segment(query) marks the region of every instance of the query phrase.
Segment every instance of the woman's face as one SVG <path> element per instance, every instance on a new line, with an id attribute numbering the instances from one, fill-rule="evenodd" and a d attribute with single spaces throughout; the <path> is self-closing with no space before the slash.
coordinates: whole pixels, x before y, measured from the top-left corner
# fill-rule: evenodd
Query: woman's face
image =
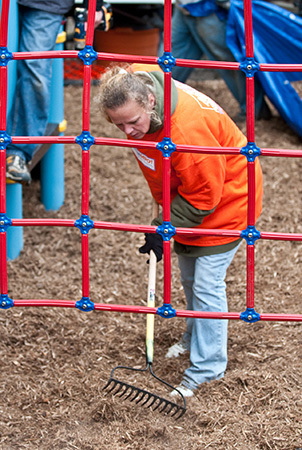
<path id="1" fill-rule="evenodd" d="M 154 95 L 149 94 L 149 103 L 150 109 L 147 110 L 136 102 L 135 100 L 130 100 L 122 106 L 115 109 L 107 109 L 106 111 L 112 123 L 116 125 L 122 131 L 133 139 L 142 139 L 148 131 L 150 127 L 150 112 L 155 103 Z"/>

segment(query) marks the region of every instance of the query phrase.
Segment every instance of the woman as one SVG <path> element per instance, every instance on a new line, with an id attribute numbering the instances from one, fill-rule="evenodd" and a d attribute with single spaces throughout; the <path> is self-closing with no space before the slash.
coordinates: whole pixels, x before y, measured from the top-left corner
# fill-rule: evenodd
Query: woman
<path id="1" fill-rule="evenodd" d="M 176 227 L 218 228 L 242 230 L 247 227 L 247 162 L 244 155 L 213 155 L 174 152 L 171 156 L 171 224 Z M 106 118 L 124 132 L 129 139 L 160 142 L 164 139 L 163 120 L 163 73 L 153 67 L 136 64 L 127 69 L 113 68 L 102 76 L 100 91 L 100 106 Z M 178 256 L 182 284 L 185 292 L 188 310 L 227 312 L 226 286 L 225 281 L 226 272 L 240 244 L 240 239 L 220 236 L 181 236 L 174 235 L 174 248 Z M 246 138 L 224 111 L 210 98 L 188 86 L 172 80 L 171 95 L 171 139 L 173 143 L 217 147 L 244 147 L 247 142 Z M 179 390 L 189 398 L 201 383 L 223 377 L 227 364 L 227 320 L 197 319 L 188 318 L 186 332 L 180 341 L 169 349 L 167 357 L 178 356 L 189 349 L 191 366 L 185 371 Z M 141 149 L 138 142 L 137 148 L 132 150 L 149 185 L 153 197 L 160 205 L 163 201 L 162 178 L 162 153 L 158 150 Z M 146 244 L 139 249 L 142 254 L 154 249 L 158 262 L 162 256 L 162 239 L 159 234 L 145 234 Z M 262 173 L 258 159 L 256 159 L 256 219 L 260 215 L 262 204 Z M 160 225 L 163 219 L 161 215 L 152 221 L 152 225 Z"/>

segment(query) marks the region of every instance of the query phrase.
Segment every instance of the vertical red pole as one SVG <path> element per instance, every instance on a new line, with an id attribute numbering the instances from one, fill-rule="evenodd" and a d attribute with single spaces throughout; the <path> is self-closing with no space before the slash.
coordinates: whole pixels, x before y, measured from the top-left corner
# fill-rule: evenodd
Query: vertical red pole
<path id="1" fill-rule="evenodd" d="M 248 161 L 247 165 L 248 179 L 248 216 L 247 218 L 248 226 L 254 226 L 255 224 L 255 212 L 256 192 L 255 171 L 255 161 Z"/>
<path id="2" fill-rule="evenodd" d="M 82 250 L 82 293 L 83 297 L 89 297 L 89 241 L 88 234 L 82 234 L 81 242 Z"/>
<path id="3" fill-rule="evenodd" d="M 89 163 L 89 151 L 82 151 L 82 206 L 81 211 L 82 209 L 82 215 L 89 215 L 89 176 L 90 172 Z"/>
<path id="4" fill-rule="evenodd" d="M 164 303 L 169 304 L 171 303 L 171 241 L 164 241 L 164 288 L 163 297 Z"/>
<path id="5" fill-rule="evenodd" d="M 2 0 L 1 14 L 0 29 L 0 47 L 7 47 L 8 33 L 7 34 L 8 29 L 9 9 L 9 0 Z"/>
<path id="6" fill-rule="evenodd" d="M 82 215 L 89 215 L 89 190 L 90 186 L 89 179 L 89 150 L 82 150 Z M 90 87 L 91 69 L 91 65 L 84 65 L 83 94 L 83 108 L 82 112 L 83 122 L 83 131 L 89 131 L 90 115 Z M 82 281 L 83 297 L 89 297 L 89 239 L 88 234 L 82 234 L 82 239 L 81 243 L 82 249 Z"/>
<path id="7" fill-rule="evenodd" d="M 246 266 L 247 274 L 247 282 L 246 303 L 246 307 L 249 308 L 254 308 L 254 293 L 255 281 L 254 283 L 255 277 L 255 263 L 254 265 L 255 258 L 254 249 L 254 245 L 247 245 L 247 268 Z"/>
<path id="8" fill-rule="evenodd" d="M 95 15 L 96 7 L 96 0 L 89 0 L 88 13 L 87 25 L 86 40 L 86 45 L 90 45 L 91 46 L 93 45 L 94 33 Z"/>
<path id="9" fill-rule="evenodd" d="M 255 102 L 254 81 L 254 77 L 246 77 L 246 93 L 247 115 L 247 140 L 251 143 L 255 141 Z M 247 308 L 254 308 L 255 276 L 255 253 L 254 244 L 252 245 L 247 245 L 247 296 L 246 300 Z M 248 190 L 248 207 L 247 218 L 248 226 L 255 226 L 255 193 L 256 189 L 255 182 L 255 161 L 248 161 L 247 164 Z M 244 0 L 245 39 L 246 49 L 246 57 L 254 59 L 253 40 L 252 6 L 251 0 L 250 0 Z"/>
<path id="10" fill-rule="evenodd" d="M 0 150 L 0 214 L 5 214 L 6 212 L 6 161 L 6 153 L 4 149 Z"/>
<path id="11" fill-rule="evenodd" d="M 83 131 L 89 131 L 90 117 L 90 97 L 91 75 L 91 65 L 84 65 L 83 87 L 83 102 L 82 117 Z"/>
<path id="12" fill-rule="evenodd" d="M 255 119 L 255 106 L 254 83 L 254 77 L 246 77 L 246 97 L 247 119 L 247 138 L 249 142 L 254 142 L 255 137 L 254 133 Z M 253 32 L 252 13 L 252 9 L 251 0 L 244 0 L 244 11 L 245 33 L 246 58 L 254 58 L 253 41 Z"/>
<path id="13" fill-rule="evenodd" d="M 170 192 L 171 170 L 171 162 L 170 157 L 163 156 L 163 222 L 170 222 L 171 218 L 170 209 Z M 171 138 L 171 72 L 164 72 L 164 138 Z M 168 241 L 164 241 L 164 291 L 163 295 L 164 299 L 164 303 L 171 303 L 171 240 Z M 171 52 L 171 26 L 172 6 L 171 1 L 166 0 L 164 7 L 164 52 Z"/>
<path id="14" fill-rule="evenodd" d="M 1 283 L 1 294 L 6 295 L 7 295 L 8 288 L 7 281 L 7 249 L 6 232 L 1 232 L 0 235 L 0 267 L 1 273 L 0 277 Z"/>
<path id="15" fill-rule="evenodd" d="M 163 156 L 163 221 L 170 221 L 170 176 L 171 172 L 170 161 L 170 157 Z M 167 139 L 171 137 L 171 72 L 166 72 L 164 75 L 164 135 Z"/>
<path id="16" fill-rule="evenodd" d="M 172 4 L 171 0 L 165 0 L 164 5 L 164 52 L 171 52 L 171 26 L 172 8 Z"/>
<path id="17" fill-rule="evenodd" d="M 4 131 L 6 128 L 7 105 L 7 66 L 1 66 L 0 69 L 0 130 Z"/>
<path id="18" fill-rule="evenodd" d="M 90 99 L 91 77 L 91 64 L 88 65 L 84 64 L 83 83 L 83 100 L 82 117 L 83 131 L 89 132 L 90 124 Z M 89 178 L 89 150 L 82 150 L 82 157 L 82 215 L 86 215 L 89 216 L 89 191 L 90 187 Z M 82 285 L 83 297 L 89 297 L 89 238 L 88 234 L 82 234 L 81 247 L 82 245 Z M 88 17 L 86 37 L 86 46 L 93 46 L 94 29 L 96 5 L 96 0 L 89 0 Z"/>
<path id="19" fill-rule="evenodd" d="M 0 130 L 5 132 L 7 123 L 6 121 L 7 111 L 7 66 L 0 66 Z M 0 232 L 0 272 L 1 294 L 7 295 L 8 286 L 7 283 L 7 236 L 6 232 Z M 3 148 L 0 152 L 0 214 L 6 214 L 6 152 Z M 2 0 L 0 31 L 0 47 L 7 47 L 8 35 L 9 5 L 9 0 Z"/>

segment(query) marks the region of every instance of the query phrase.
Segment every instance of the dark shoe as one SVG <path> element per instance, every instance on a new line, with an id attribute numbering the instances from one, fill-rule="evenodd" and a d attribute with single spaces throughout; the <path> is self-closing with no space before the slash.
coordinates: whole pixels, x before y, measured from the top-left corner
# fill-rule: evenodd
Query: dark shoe
<path id="1" fill-rule="evenodd" d="M 6 157 L 6 179 L 13 182 L 18 182 L 24 184 L 30 184 L 31 180 L 31 177 L 27 167 L 24 159 L 17 155 L 10 155 Z"/>

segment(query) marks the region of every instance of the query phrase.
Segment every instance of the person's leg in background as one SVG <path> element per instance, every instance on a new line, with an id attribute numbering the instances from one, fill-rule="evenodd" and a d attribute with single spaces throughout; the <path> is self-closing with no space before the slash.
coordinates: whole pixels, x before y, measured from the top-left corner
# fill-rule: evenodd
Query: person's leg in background
<path id="1" fill-rule="evenodd" d="M 171 25 L 171 53 L 174 58 L 189 59 L 197 60 L 201 59 L 203 52 L 194 38 L 192 34 L 192 28 L 195 25 L 192 22 L 193 16 L 185 15 L 179 8 L 175 7 L 173 13 Z M 174 66 L 172 70 L 172 77 L 178 81 L 185 82 L 190 75 L 193 69 L 186 67 L 180 67 Z M 163 55 L 163 41 L 159 48 L 159 56 Z"/>
<path id="2" fill-rule="evenodd" d="M 50 99 L 50 91 L 52 71 L 52 59 L 40 59 L 30 60 L 18 60 L 18 77 L 14 104 L 8 118 L 7 133 L 12 136 L 43 136 L 47 127 Z M 26 7 L 19 7 L 20 19 L 20 41 L 19 52 L 46 51 L 54 49 L 62 21 L 64 16 Z M 12 144 L 7 147 L 7 178 L 12 180 L 26 183 L 30 182 L 30 175 L 27 170 L 26 165 L 32 158 L 36 144 Z"/>

